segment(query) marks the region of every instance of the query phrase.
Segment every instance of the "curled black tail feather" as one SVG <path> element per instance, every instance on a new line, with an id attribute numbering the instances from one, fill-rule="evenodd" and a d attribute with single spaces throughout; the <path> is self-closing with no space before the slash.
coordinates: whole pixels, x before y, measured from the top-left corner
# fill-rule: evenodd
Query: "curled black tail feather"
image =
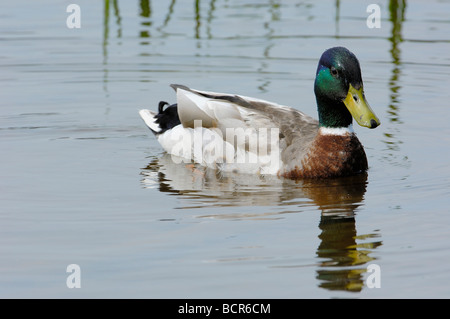
<path id="1" fill-rule="evenodd" d="M 169 103 L 164 101 L 160 101 L 158 107 L 158 112 L 159 114 L 163 113 L 163 109 L 165 105 L 169 105 Z"/>
<path id="2" fill-rule="evenodd" d="M 155 122 L 160 126 L 160 131 L 156 133 L 161 134 L 168 130 L 169 130 L 178 125 L 181 124 L 177 110 L 177 104 L 170 105 L 169 103 L 164 101 L 160 101 L 158 107 L 158 113 L 155 117 Z M 165 110 L 163 107 L 167 105 L 169 105 Z"/>

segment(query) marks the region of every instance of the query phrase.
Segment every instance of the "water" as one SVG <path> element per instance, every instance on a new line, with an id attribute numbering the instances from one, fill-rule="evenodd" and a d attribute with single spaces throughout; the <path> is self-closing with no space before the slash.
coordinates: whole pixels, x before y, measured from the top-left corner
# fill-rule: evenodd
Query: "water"
<path id="1" fill-rule="evenodd" d="M 136 297 L 155 298 L 450 298 L 449 194 L 450 188 L 448 107 L 450 63 L 450 2 L 441 1 L 385 1 L 381 3 L 381 28 L 369 29 L 366 25 L 368 1 L 217 1 L 77 1 L 81 9 L 81 29 L 68 29 L 66 3 L 52 0 L 35 2 L 21 1 L 0 4 L 0 143 L 2 151 L 0 170 L 0 297 L 121 298 Z M 198 89 L 242 94 L 290 105 L 317 118 L 313 86 L 316 64 L 323 50 L 336 45 L 346 46 L 358 56 L 362 67 L 366 97 L 383 124 L 375 130 L 354 127 L 367 152 L 370 168 L 367 175 L 326 181 L 297 182 L 251 176 L 219 176 L 198 166 L 172 164 L 136 113 L 141 107 L 156 108 L 159 100 L 175 101 L 169 83 L 180 83 Z M 81 288 L 69 289 L 66 284 L 68 264 L 79 264 L 81 271 Z M 381 288 L 369 288 L 366 282 L 371 265 L 379 265 Z"/>

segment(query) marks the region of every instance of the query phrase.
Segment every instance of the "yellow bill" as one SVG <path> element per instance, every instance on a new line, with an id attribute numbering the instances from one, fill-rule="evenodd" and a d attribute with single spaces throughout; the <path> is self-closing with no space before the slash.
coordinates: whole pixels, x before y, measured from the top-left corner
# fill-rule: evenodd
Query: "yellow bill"
<path id="1" fill-rule="evenodd" d="M 375 128 L 381 124 L 379 120 L 370 107 L 364 96 L 362 86 L 358 91 L 350 84 L 347 96 L 343 101 L 349 111 L 358 124 L 364 127 Z"/>

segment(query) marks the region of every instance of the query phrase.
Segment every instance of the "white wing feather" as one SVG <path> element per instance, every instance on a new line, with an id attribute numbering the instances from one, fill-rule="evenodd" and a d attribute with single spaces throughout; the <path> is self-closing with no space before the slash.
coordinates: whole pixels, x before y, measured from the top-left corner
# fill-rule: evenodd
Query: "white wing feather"
<path id="1" fill-rule="evenodd" d="M 166 152 L 173 156 L 174 161 L 183 162 L 194 161 L 208 167 L 217 168 L 226 171 L 234 171 L 251 173 L 276 174 L 280 168 L 279 153 L 279 143 L 278 134 L 269 138 L 271 127 L 266 127 L 272 122 L 266 119 L 248 124 L 250 117 L 260 118 L 261 116 L 248 109 L 229 101 L 206 97 L 178 87 L 176 93 L 177 97 L 178 113 L 181 124 L 159 135 L 158 140 Z M 155 113 L 147 110 L 140 110 L 140 115 L 151 129 L 157 132 L 159 127 L 154 121 Z M 220 93 L 207 92 L 213 96 L 219 96 Z M 257 141 L 256 146 L 250 147 L 252 141 Z M 227 136 L 231 132 L 232 140 L 228 140 Z M 261 148 L 266 151 L 260 153 Z"/>

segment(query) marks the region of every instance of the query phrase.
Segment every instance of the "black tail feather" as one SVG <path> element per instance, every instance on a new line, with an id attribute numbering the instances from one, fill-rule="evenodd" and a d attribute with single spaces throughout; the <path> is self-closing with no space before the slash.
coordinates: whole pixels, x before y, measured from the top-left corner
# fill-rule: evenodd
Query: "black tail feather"
<path id="1" fill-rule="evenodd" d="M 159 126 L 161 130 L 157 133 L 159 134 L 163 133 L 168 130 L 169 130 L 178 125 L 181 124 L 177 110 L 177 104 L 173 104 L 171 105 L 170 106 L 168 102 L 162 101 L 160 101 L 158 107 L 158 113 L 155 117 L 155 121 Z M 167 106 L 165 105 L 169 105 L 165 110 L 164 111 L 164 106 Z"/>

